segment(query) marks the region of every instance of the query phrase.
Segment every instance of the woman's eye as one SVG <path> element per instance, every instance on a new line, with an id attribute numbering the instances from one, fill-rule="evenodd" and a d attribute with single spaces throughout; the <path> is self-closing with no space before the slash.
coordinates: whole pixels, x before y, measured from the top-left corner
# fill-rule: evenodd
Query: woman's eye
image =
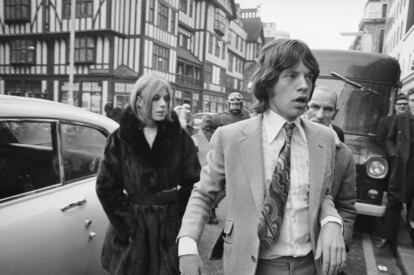
<path id="1" fill-rule="evenodd" d="M 159 95 L 155 95 L 153 98 L 153 101 L 157 101 L 161 98 L 160 97 Z"/>
<path id="2" fill-rule="evenodd" d="M 170 100 L 170 96 L 165 96 L 164 99 L 164 101 L 169 102 Z"/>

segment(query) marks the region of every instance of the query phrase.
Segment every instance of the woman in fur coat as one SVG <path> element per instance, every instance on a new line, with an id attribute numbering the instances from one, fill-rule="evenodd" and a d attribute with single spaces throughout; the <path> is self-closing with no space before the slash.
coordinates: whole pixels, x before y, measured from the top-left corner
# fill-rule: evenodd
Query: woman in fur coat
<path id="1" fill-rule="evenodd" d="M 176 239 L 186 205 L 194 183 L 199 180 L 200 167 L 195 146 L 190 136 L 181 127 L 177 116 L 172 109 L 172 90 L 170 85 L 164 78 L 152 74 L 141 77 L 135 84 L 130 99 L 130 104 L 121 116 L 119 129 L 109 136 L 98 174 L 96 188 L 99 199 L 110 221 L 102 252 L 102 266 L 112 274 L 163 275 L 179 274 Z"/>

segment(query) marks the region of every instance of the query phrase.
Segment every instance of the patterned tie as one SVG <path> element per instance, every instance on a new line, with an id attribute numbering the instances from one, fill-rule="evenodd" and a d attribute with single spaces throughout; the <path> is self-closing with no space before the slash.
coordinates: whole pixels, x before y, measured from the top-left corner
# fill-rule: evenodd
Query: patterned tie
<path id="1" fill-rule="evenodd" d="M 293 123 L 285 123 L 283 126 L 286 132 L 286 137 L 285 142 L 280 152 L 273 171 L 272 178 L 268 191 L 265 196 L 264 203 L 258 226 L 258 235 L 262 246 L 267 249 L 278 240 L 283 219 L 285 207 L 288 195 L 290 184 L 290 153 L 291 139 L 295 124 Z"/>

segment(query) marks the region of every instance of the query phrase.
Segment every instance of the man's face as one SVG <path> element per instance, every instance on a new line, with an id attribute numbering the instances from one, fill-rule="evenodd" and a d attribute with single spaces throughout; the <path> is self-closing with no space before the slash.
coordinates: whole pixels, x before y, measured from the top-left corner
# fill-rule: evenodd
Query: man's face
<path id="1" fill-rule="evenodd" d="M 229 108 L 230 112 L 235 113 L 239 113 L 241 112 L 241 108 L 242 106 L 241 102 L 237 102 L 239 103 L 229 103 Z"/>
<path id="2" fill-rule="evenodd" d="M 400 99 L 396 101 L 394 105 L 395 109 L 397 115 L 401 115 L 406 113 L 408 110 L 408 101 L 405 99 Z"/>
<path id="3" fill-rule="evenodd" d="M 278 80 L 275 85 L 271 89 L 271 93 L 269 97 L 269 105 L 270 109 L 289 121 L 293 121 L 297 117 L 303 114 L 306 109 L 309 98 L 313 85 L 312 83 L 313 75 L 309 69 L 301 61 L 294 67 L 285 70 L 280 73 Z"/>
<path id="4" fill-rule="evenodd" d="M 333 91 L 323 89 L 319 89 L 316 87 L 313 95 L 311 100 L 308 105 L 309 108 L 306 113 L 306 117 L 307 119 L 324 125 L 329 126 L 334 118 L 336 113 L 336 96 Z"/>
<path id="5" fill-rule="evenodd" d="M 411 114 L 414 115 L 414 94 L 410 94 L 410 96 L 408 98 L 408 104 L 410 108 Z"/>

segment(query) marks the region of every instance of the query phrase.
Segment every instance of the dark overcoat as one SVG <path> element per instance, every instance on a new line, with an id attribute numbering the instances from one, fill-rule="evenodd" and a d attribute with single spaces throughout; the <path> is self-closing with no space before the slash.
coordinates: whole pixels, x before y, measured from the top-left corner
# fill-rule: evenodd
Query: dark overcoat
<path id="1" fill-rule="evenodd" d="M 99 199 L 110 221 L 102 252 L 102 264 L 112 274 L 179 274 L 176 239 L 184 211 L 194 183 L 199 180 L 200 168 L 195 145 L 190 136 L 181 128 L 177 117 L 174 112 L 172 122 L 165 121 L 158 124 L 158 131 L 151 149 L 145 138 L 143 131 L 144 126 L 135 116 L 129 106 L 121 116 L 119 129 L 109 136 L 98 174 L 96 188 Z M 164 204 L 152 204 L 147 201 L 141 203 L 140 198 L 153 198 L 155 194 L 164 194 L 169 190 L 174 190 L 178 185 L 182 186 L 176 199 Z"/>
<path id="2" fill-rule="evenodd" d="M 385 147 L 391 164 L 391 171 L 388 189 L 389 193 L 393 194 L 394 197 L 399 198 L 402 203 L 406 201 L 405 195 L 406 195 L 407 180 L 406 176 L 407 170 L 407 164 L 410 152 L 410 124 L 408 116 L 400 116 L 394 115 L 381 119 L 379 122 L 377 134 L 378 134 L 379 144 Z"/>

